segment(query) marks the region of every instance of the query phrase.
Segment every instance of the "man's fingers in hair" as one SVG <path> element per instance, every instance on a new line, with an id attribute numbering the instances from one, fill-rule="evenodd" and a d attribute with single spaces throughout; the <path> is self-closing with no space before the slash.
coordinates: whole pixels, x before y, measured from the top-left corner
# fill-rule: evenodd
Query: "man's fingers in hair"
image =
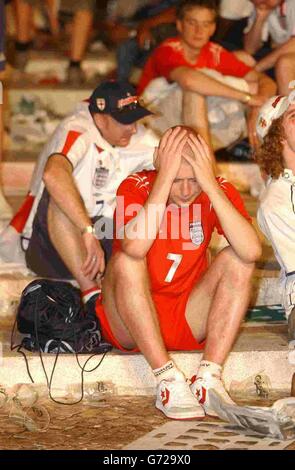
<path id="1" fill-rule="evenodd" d="M 182 131 L 177 134 L 171 142 L 171 146 L 170 148 L 171 152 L 176 153 L 174 152 L 179 152 L 180 146 L 180 145 L 184 145 L 187 141 L 187 131 L 183 129 Z"/>
<path id="2" fill-rule="evenodd" d="M 210 149 L 207 143 L 204 138 L 200 135 L 198 135 L 198 139 L 202 146 L 204 150 L 207 157 L 211 159 L 212 159 L 212 157 Z"/>
<path id="3" fill-rule="evenodd" d="M 160 151 L 164 149 L 167 143 L 167 141 L 173 130 L 171 128 L 169 129 L 164 133 L 162 137 L 159 145 L 159 149 Z"/>
<path id="4" fill-rule="evenodd" d="M 189 144 L 194 154 L 195 158 L 203 158 L 203 149 L 199 141 L 196 137 L 189 136 L 188 140 L 188 144 Z"/>
<path id="5" fill-rule="evenodd" d="M 191 166 L 195 167 L 196 161 L 192 156 L 187 154 L 188 153 L 183 153 L 182 156 Z"/>
<path id="6" fill-rule="evenodd" d="M 188 138 L 187 140 L 187 135 L 184 135 L 180 141 L 177 145 L 176 150 L 180 156 L 181 155 L 183 154 L 183 150 L 186 144 L 187 144 Z"/>

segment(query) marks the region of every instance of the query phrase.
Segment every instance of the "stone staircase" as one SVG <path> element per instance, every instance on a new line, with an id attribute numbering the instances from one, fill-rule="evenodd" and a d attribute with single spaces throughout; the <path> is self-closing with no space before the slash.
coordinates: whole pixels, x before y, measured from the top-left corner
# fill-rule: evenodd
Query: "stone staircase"
<path id="1" fill-rule="evenodd" d="M 1 170 L 4 190 L 11 204 L 16 212 L 28 190 L 33 169 L 42 144 L 22 139 L 12 139 L 10 134 L 12 118 L 16 113 L 20 103 L 24 96 L 34 99 L 58 120 L 72 109 L 77 101 L 89 97 L 92 87 L 87 86 L 79 90 L 63 86 L 62 82 L 67 60 L 51 53 L 47 58 L 37 54 L 28 64 L 27 70 L 33 77 L 50 76 L 52 71 L 58 71 L 60 84 L 54 86 L 34 81 L 27 76 L 27 80 L 15 81 L 6 89 L 5 125 L 6 129 L 4 155 Z M 263 371 L 270 377 L 273 389 L 285 394 L 289 392 L 291 377 L 294 369 L 287 361 L 288 346 L 286 324 L 266 325 L 244 324 L 239 337 L 227 361 L 224 373 L 225 384 L 228 388 L 233 380 L 242 381 L 251 375 Z M 8 387 L 17 383 L 30 381 L 26 369 L 23 357 L 19 354 L 10 350 L 10 334 L 15 317 L 15 309 L 22 290 L 32 280 L 32 276 L 15 266 L 2 266 L 0 268 L 0 353 L 0 383 Z M 152 394 L 154 389 L 153 377 L 142 356 L 138 354 L 123 355 L 117 351 L 110 352 L 97 370 L 85 375 L 85 383 L 92 383 L 96 381 L 112 382 L 118 394 Z M 261 234 L 263 244 L 263 254 L 255 272 L 251 301 L 251 305 L 272 305 L 280 303 L 279 270 L 271 248 Z M 253 163 L 225 162 L 219 164 L 219 172 L 242 190 L 245 203 L 256 224 L 255 216 L 257 207 L 257 200 L 249 194 L 250 187 L 260 188 L 261 182 L 258 167 Z M 65 355 L 59 358 L 53 381 L 53 387 L 57 394 L 65 394 L 69 387 L 80 382 L 81 372 L 73 355 Z M 171 354 L 175 361 L 189 376 L 193 374 L 202 355 L 198 353 L 179 352 Z M 114 57 L 110 54 L 99 61 L 90 56 L 85 63 L 85 69 L 101 76 L 111 71 L 114 66 Z M 45 377 L 38 354 L 27 353 L 28 363 L 35 382 L 45 384 Z M 214 235 L 211 248 L 214 255 L 224 244 L 220 237 Z M 44 359 L 47 370 L 51 371 L 55 359 L 54 355 L 45 355 Z M 97 362 L 97 358 L 93 358 L 86 368 L 92 368 Z M 82 363 L 88 358 L 85 354 L 81 359 Z"/>

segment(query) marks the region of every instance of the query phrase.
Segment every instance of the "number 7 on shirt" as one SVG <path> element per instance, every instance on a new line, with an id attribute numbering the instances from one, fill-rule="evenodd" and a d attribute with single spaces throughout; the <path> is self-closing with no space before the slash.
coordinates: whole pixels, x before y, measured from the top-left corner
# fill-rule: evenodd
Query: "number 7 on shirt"
<path id="1" fill-rule="evenodd" d="M 165 277 L 165 282 L 170 282 L 172 281 L 177 269 L 181 262 L 183 257 L 183 255 L 171 253 L 168 253 L 167 258 L 168 259 L 172 261 L 173 261 L 173 263 L 167 274 L 166 279 Z"/>

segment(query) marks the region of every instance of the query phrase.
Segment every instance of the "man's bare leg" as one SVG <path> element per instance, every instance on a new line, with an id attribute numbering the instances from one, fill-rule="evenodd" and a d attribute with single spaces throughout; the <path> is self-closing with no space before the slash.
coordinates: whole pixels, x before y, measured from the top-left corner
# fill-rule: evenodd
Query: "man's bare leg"
<path id="1" fill-rule="evenodd" d="M 136 260 L 123 253 L 117 253 L 110 260 L 103 285 L 104 307 L 112 332 L 123 347 L 131 350 L 136 344 L 150 365 L 157 380 L 156 407 L 168 417 L 174 419 L 203 419 L 204 411 L 192 393 L 184 376 L 170 360 L 162 338 L 156 310 L 151 296 L 149 278 L 145 260 Z"/>
<path id="2" fill-rule="evenodd" d="M 84 9 L 86 10 L 78 10 L 74 17 L 73 25 L 73 29 L 71 37 L 71 46 L 70 59 L 73 61 L 80 61 L 83 59 L 87 45 L 92 25 L 93 18 L 93 14 L 90 10 Z"/>
<path id="3" fill-rule="evenodd" d="M 22 0 L 15 0 L 16 21 L 16 25 L 17 41 L 20 43 L 29 43 L 32 39 L 32 30 L 33 10 L 32 6 Z"/>
<path id="4" fill-rule="evenodd" d="M 153 370 L 162 366 L 169 361 L 169 356 L 165 347 L 160 330 L 156 310 L 150 293 L 149 278 L 145 260 L 136 260 L 122 253 L 118 253 L 110 259 L 103 284 L 103 295 L 105 308 L 107 316 L 112 332 L 121 345 L 127 349 L 131 349 L 137 346 L 141 351 Z"/>
<path id="5" fill-rule="evenodd" d="M 278 93 L 281 95 L 287 95 L 291 92 L 290 83 L 295 80 L 295 53 L 290 53 L 284 55 L 278 60 L 275 68 L 276 74 L 276 78 L 278 85 Z M 294 84 L 293 87 L 294 89 Z"/>
<path id="6" fill-rule="evenodd" d="M 236 256 L 232 248 L 228 247 L 219 253 L 201 280 L 195 287 L 192 292 L 187 305 L 186 314 L 186 319 L 194 335 L 199 342 L 206 337 L 206 345 L 204 353 L 204 359 L 222 365 L 225 361 L 235 341 L 241 323 L 244 318 L 249 299 L 251 284 L 251 280 L 254 268 L 254 264 L 245 264 Z"/>
<path id="7" fill-rule="evenodd" d="M 234 404 L 224 387 L 221 377 L 223 365 L 234 343 L 242 320 L 245 314 L 248 303 L 252 276 L 255 263 L 245 264 L 236 256 L 232 248 L 228 247 L 219 254 L 201 280 L 192 291 L 186 310 L 186 319 L 194 335 L 198 341 L 206 339 L 205 351 L 197 373 L 192 379 L 191 389 L 203 407 L 206 414 L 219 416 L 224 419 L 224 415 L 219 413 L 210 397 L 213 391 L 218 396 L 222 403 Z"/>
<path id="8" fill-rule="evenodd" d="M 188 91 L 183 91 L 183 102 L 182 106 L 183 122 L 186 126 L 192 127 L 194 130 L 202 136 L 209 146 L 211 146 L 211 138 L 208 119 L 208 112 L 207 108 L 206 99 L 202 96 L 197 93 Z"/>
<path id="9" fill-rule="evenodd" d="M 52 200 L 49 202 L 48 213 L 48 229 L 50 238 L 53 244 L 66 266 L 78 283 L 82 291 L 85 291 L 99 285 L 95 280 L 92 281 L 85 277 L 81 269 L 81 267 L 86 257 L 86 252 L 81 239 L 81 235 L 76 227 L 72 223 L 56 205 Z"/>

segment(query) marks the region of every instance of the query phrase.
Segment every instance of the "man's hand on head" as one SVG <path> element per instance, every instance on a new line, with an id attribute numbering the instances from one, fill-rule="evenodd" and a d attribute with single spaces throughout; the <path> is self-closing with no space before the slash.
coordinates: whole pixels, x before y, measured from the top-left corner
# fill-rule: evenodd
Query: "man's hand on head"
<path id="1" fill-rule="evenodd" d="M 194 171 L 195 176 L 202 190 L 207 193 L 210 193 L 210 191 L 218 189 L 218 183 L 217 183 L 214 171 L 214 157 L 211 150 L 205 141 L 200 135 L 196 136 L 190 134 L 187 142 L 192 150 L 192 155 L 184 152 L 183 156 L 186 160 L 192 167 Z"/>
<path id="2" fill-rule="evenodd" d="M 105 268 L 104 252 L 103 251 L 100 243 L 92 233 L 86 233 L 82 235 L 83 242 L 86 250 L 86 258 L 81 268 L 84 275 L 86 277 L 90 280 L 94 280 L 99 278 L 103 275 Z"/>
<path id="3" fill-rule="evenodd" d="M 180 166 L 182 153 L 184 147 L 187 141 L 188 135 L 187 130 L 180 127 L 176 127 L 165 132 L 161 139 L 160 144 L 158 148 L 155 153 L 155 159 L 154 157 L 155 164 L 158 174 L 165 177 L 165 179 L 169 179 L 172 183 L 176 177 Z"/>

